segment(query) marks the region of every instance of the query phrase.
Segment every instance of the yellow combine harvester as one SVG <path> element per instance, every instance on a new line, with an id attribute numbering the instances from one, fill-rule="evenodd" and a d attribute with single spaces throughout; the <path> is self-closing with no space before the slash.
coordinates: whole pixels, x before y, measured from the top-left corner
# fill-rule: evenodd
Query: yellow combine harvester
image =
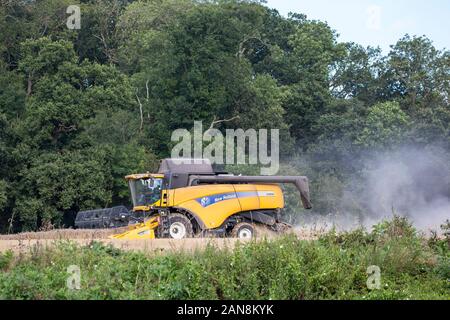
<path id="1" fill-rule="evenodd" d="M 279 183 L 293 183 L 299 191 L 303 206 L 307 209 L 311 208 L 309 193 L 308 178 L 300 176 L 237 176 L 225 173 L 214 172 L 212 167 L 208 160 L 202 159 L 165 159 L 161 163 L 158 173 L 135 174 L 127 176 L 134 208 L 130 214 L 124 211 L 112 217 L 111 212 L 107 211 L 108 217 L 107 221 L 140 221 L 129 226 L 129 230 L 113 237 L 118 239 L 187 238 L 197 236 L 229 236 L 241 238 L 251 238 L 256 235 L 255 225 L 262 225 L 274 231 L 282 231 L 290 226 L 280 220 L 280 212 L 284 207 L 284 198 Z M 89 215 L 99 218 L 103 214 L 99 210 L 80 213 L 77 217 L 78 227 L 88 226 Z"/>

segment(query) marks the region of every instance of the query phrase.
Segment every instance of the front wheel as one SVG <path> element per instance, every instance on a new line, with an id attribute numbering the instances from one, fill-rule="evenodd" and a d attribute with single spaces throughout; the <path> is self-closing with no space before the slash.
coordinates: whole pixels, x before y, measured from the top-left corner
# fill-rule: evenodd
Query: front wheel
<path id="1" fill-rule="evenodd" d="M 243 222 L 242 222 L 235 225 L 232 231 L 232 236 L 236 238 L 243 239 L 251 239 L 256 237 L 256 231 L 253 225 L 249 223 Z"/>
<path id="2" fill-rule="evenodd" d="M 189 219 L 185 216 L 181 214 L 172 214 L 168 216 L 169 234 L 169 238 L 178 239 L 191 238 L 193 235 L 193 231 L 192 224 Z"/>

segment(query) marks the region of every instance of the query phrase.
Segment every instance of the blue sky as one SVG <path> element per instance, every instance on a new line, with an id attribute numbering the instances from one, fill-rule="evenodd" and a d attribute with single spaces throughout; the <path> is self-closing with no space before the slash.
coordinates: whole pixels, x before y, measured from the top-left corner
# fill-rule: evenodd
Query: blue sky
<path id="1" fill-rule="evenodd" d="M 340 34 L 339 41 L 352 41 L 365 46 L 380 46 L 385 54 L 389 52 L 390 46 L 405 34 L 416 35 L 425 35 L 429 37 L 437 48 L 441 50 L 445 48 L 450 49 L 450 0 L 267 0 L 266 6 L 277 9 L 284 17 L 290 12 L 305 13 L 309 19 L 315 19 L 325 21 Z"/>

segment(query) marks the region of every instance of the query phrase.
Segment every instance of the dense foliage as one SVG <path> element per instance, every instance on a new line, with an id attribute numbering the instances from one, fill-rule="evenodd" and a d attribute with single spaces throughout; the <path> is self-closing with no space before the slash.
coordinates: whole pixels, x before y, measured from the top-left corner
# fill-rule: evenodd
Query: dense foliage
<path id="1" fill-rule="evenodd" d="M 207 126 L 216 120 L 233 119 L 216 124 L 216 128 L 279 128 L 282 132 L 282 156 L 291 158 L 300 153 L 310 159 L 314 166 L 303 169 L 312 179 L 313 196 L 319 213 L 336 210 L 329 194 L 338 194 L 351 175 L 363 169 L 358 157 L 368 150 L 382 150 L 405 142 L 425 147 L 432 143 L 439 146 L 447 155 L 450 148 L 450 52 L 436 49 L 429 38 L 404 35 L 384 57 L 378 48 L 366 48 L 354 43 L 340 43 L 334 30 L 324 22 L 308 20 L 303 14 L 292 14 L 286 17 L 256 1 L 133 0 L 81 0 L 81 30 L 70 30 L 66 27 L 68 0 L 14 1 L 0 2 L 0 206 L 0 232 L 32 230 L 54 226 L 71 225 L 75 213 L 79 210 L 129 203 L 123 175 L 135 171 L 152 171 L 157 159 L 170 155 L 172 129 L 193 127 L 193 120 L 203 120 Z"/>
<path id="2" fill-rule="evenodd" d="M 62 243 L 54 248 L 32 250 L 29 255 L 15 255 L 10 252 L 0 255 L 0 299 L 15 299 L 448 299 L 450 290 L 449 281 L 450 238 L 445 239 L 433 238 L 427 240 L 419 235 L 406 219 L 397 218 L 376 225 L 370 233 L 362 229 L 342 234 L 331 232 L 314 241 L 303 241 L 291 236 L 272 241 L 263 241 L 240 245 L 234 250 L 219 250 L 213 246 L 195 253 L 175 252 L 165 254 L 126 252 L 94 242 L 89 247 L 78 247 L 72 243 Z M 66 284 L 71 274 L 66 269 L 73 264 L 80 268 L 80 290 L 69 289 Z M 368 277 L 367 270 L 368 266 L 378 266 L 380 270 L 380 287 L 367 287 Z"/>

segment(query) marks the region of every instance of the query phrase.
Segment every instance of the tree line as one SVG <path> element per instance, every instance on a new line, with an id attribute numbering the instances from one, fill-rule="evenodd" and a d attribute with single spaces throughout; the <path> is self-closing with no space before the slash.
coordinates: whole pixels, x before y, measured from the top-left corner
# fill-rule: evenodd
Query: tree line
<path id="1" fill-rule="evenodd" d="M 450 51 L 437 49 L 428 37 L 404 35 L 386 55 L 378 48 L 340 42 L 336 31 L 325 22 L 309 19 L 301 13 L 292 13 L 285 17 L 258 1 L 130 0 L 83 0 L 79 2 L 81 13 L 81 30 L 67 29 L 67 9 L 72 0 L 2 0 L 0 4 L 0 232 L 43 229 L 71 225 L 77 211 L 129 203 L 128 189 L 122 177 L 130 172 L 152 171 L 160 158 L 170 156 L 172 131 L 179 128 L 191 129 L 195 119 L 210 124 L 218 119 L 232 119 L 216 124 L 216 128 L 280 128 L 282 159 L 290 159 L 300 154 L 313 160 L 309 172 L 319 212 L 333 211 L 333 203 L 324 200 L 334 185 L 339 191 L 350 176 L 362 168 L 361 160 L 365 152 L 393 148 L 399 145 L 438 146 L 447 156 L 450 152 Z"/>

